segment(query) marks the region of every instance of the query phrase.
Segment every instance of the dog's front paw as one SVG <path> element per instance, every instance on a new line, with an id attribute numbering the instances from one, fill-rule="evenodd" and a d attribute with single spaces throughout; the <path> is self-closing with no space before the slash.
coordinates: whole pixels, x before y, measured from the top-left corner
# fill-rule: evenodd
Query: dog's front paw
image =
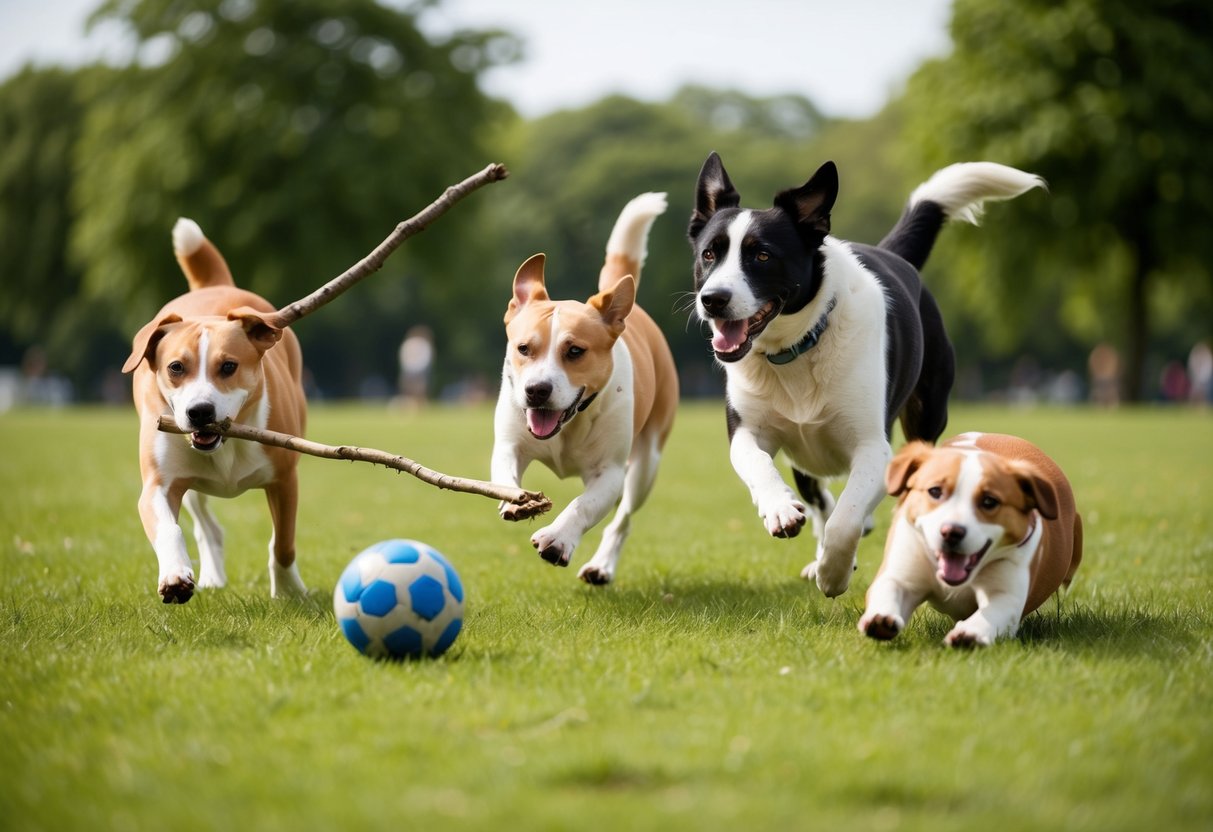
<path id="1" fill-rule="evenodd" d="M 531 539 L 531 544 L 538 552 L 542 559 L 554 565 L 564 567 L 569 565 L 576 542 L 567 540 L 552 531 L 552 527 L 547 527 L 535 533 Z"/>
<path id="2" fill-rule="evenodd" d="M 169 574 L 161 577 L 158 586 L 158 592 L 164 604 L 183 604 L 189 601 L 195 591 L 195 581 L 191 571 L 183 570 L 174 574 Z"/>
<path id="3" fill-rule="evenodd" d="M 792 497 L 790 491 L 774 497 L 760 499 L 758 503 L 758 511 L 766 529 L 771 536 L 779 538 L 792 538 L 799 534 L 807 519 L 806 508 L 804 504 Z"/>
<path id="4" fill-rule="evenodd" d="M 994 640 L 993 635 L 978 628 L 973 628 L 962 622 L 954 627 L 947 635 L 944 640 L 945 645 L 955 648 L 967 648 L 984 647 L 992 645 Z"/>
<path id="5" fill-rule="evenodd" d="M 900 616 L 893 614 L 886 614 L 869 611 L 862 616 L 858 623 L 858 629 L 868 637 L 878 640 L 890 640 L 899 634 L 904 627 L 905 623 Z"/>
<path id="6" fill-rule="evenodd" d="M 815 582 L 824 595 L 828 597 L 835 597 L 844 593 L 848 589 L 851 576 L 857 567 L 854 558 L 826 559 L 819 553 L 818 558 L 805 566 L 801 573 L 801 577 L 805 580 Z M 844 565 L 840 570 L 836 565 L 840 562 Z"/>
<path id="7" fill-rule="evenodd" d="M 613 570 L 590 561 L 581 568 L 578 574 L 579 578 L 589 584 L 597 586 L 601 586 L 609 584 L 613 579 Z"/>

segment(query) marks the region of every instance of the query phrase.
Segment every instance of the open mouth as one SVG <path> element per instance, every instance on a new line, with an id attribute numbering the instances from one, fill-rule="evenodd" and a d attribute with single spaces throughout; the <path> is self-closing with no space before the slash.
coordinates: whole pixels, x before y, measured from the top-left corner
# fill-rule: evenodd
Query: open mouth
<path id="1" fill-rule="evenodd" d="M 777 314 L 781 305 L 773 300 L 767 302 L 756 314 L 746 319 L 727 320 L 712 318 L 710 322 L 713 332 L 711 343 L 717 359 L 726 362 L 737 361 L 748 353 L 754 340 Z"/>
<path id="2" fill-rule="evenodd" d="M 550 439 L 560 431 L 564 424 L 571 420 L 578 411 L 578 406 L 586 389 L 582 388 L 574 401 L 567 409 L 561 410 L 537 408 L 528 408 L 526 412 L 528 429 L 532 435 L 541 440 Z"/>
<path id="3" fill-rule="evenodd" d="M 196 450 L 209 453 L 218 449 L 222 443 L 224 438 L 221 434 L 198 432 L 189 433 L 189 439 L 191 447 Z"/>
<path id="4" fill-rule="evenodd" d="M 991 546 L 992 541 L 987 541 L 980 550 L 972 554 L 967 555 L 963 553 L 940 550 L 936 554 L 938 567 L 936 574 L 939 579 L 947 585 L 955 587 L 964 584 L 969 578 Z"/>

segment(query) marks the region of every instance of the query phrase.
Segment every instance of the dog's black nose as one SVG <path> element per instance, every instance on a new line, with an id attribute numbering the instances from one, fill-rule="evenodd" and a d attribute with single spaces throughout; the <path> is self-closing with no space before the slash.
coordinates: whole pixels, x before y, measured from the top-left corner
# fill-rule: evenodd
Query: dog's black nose
<path id="1" fill-rule="evenodd" d="M 548 382 L 538 382 L 527 385 L 525 389 L 525 395 L 528 406 L 533 407 L 541 407 L 546 404 L 552 392 L 553 388 L 552 384 Z"/>
<path id="2" fill-rule="evenodd" d="M 941 526 L 941 534 L 944 542 L 949 545 L 955 546 L 962 542 L 966 535 L 967 531 L 966 527 L 960 524 L 952 524 L 948 523 Z"/>
<path id="3" fill-rule="evenodd" d="M 187 410 L 187 416 L 194 427 L 201 427 L 215 422 L 216 418 L 216 413 L 214 405 L 209 403 L 204 403 L 191 406 Z"/>
<path id="4" fill-rule="evenodd" d="M 718 289 L 707 292 L 700 293 L 699 299 L 706 313 L 714 317 L 722 316 L 732 299 L 732 293 L 724 289 Z"/>

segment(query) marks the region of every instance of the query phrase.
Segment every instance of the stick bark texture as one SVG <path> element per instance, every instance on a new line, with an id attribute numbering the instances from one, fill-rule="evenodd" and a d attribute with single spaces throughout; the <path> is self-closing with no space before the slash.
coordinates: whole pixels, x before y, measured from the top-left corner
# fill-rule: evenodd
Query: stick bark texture
<path id="1" fill-rule="evenodd" d="M 516 507 L 514 511 L 525 517 L 535 516 L 550 510 L 552 503 L 544 494 L 490 482 L 449 475 L 430 469 L 411 459 L 380 450 L 347 445 L 335 446 L 326 445 L 289 434 L 261 429 L 226 420 L 203 427 L 199 432 L 220 434 L 226 437 L 251 441 L 321 458 L 368 462 L 410 474 L 427 483 L 442 489 L 481 495 L 497 499 Z M 163 432 L 183 434 L 193 431 L 180 429 L 170 415 L 160 415 L 157 428 Z"/>
<path id="2" fill-rule="evenodd" d="M 394 231 L 368 255 L 349 269 L 306 297 L 278 310 L 272 321 L 276 326 L 284 328 L 333 300 L 365 277 L 380 269 L 387 258 L 407 239 L 424 230 L 464 197 L 487 184 L 503 180 L 509 176 L 506 166 L 499 164 L 493 164 L 455 185 L 449 186 L 439 198 L 413 217 L 398 224 Z"/>

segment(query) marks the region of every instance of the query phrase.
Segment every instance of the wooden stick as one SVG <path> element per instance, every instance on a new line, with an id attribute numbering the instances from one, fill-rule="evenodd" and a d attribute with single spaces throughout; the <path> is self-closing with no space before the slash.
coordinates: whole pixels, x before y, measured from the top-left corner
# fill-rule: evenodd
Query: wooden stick
<path id="1" fill-rule="evenodd" d="M 519 518 L 533 517 L 549 510 L 553 504 L 544 494 L 484 481 L 452 476 L 426 468 L 416 461 L 380 450 L 350 446 L 330 446 L 310 441 L 290 434 L 260 429 L 226 420 L 209 425 L 197 431 L 256 442 L 322 458 L 369 462 L 410 474 L 427 483 L 442 489 L 484 495 L 512 505 L 511 514 Z M 183 434 L 194 432 L 181 429 L 170 415 L 160 415 L 157 428 L 164 432 Z"/>
<path id="2" fill-rule="evenodd" d="M 286 327 L 330 302 L 365 277 L 381 268 L 387 257 L 408 238 L 420 232 L 444 214 L 457 202 L 467 195 L 485 185 L 505 179 L 509 175 L 505 165 L 493 164 L 455 185 L 448 187 L 440 197 L 419 213 L 398 225 L 392 233 L 369 254 L 349 269 L 306 297 L 288 305 L 277 312 L 272 321 L 276 326 Z"/>

